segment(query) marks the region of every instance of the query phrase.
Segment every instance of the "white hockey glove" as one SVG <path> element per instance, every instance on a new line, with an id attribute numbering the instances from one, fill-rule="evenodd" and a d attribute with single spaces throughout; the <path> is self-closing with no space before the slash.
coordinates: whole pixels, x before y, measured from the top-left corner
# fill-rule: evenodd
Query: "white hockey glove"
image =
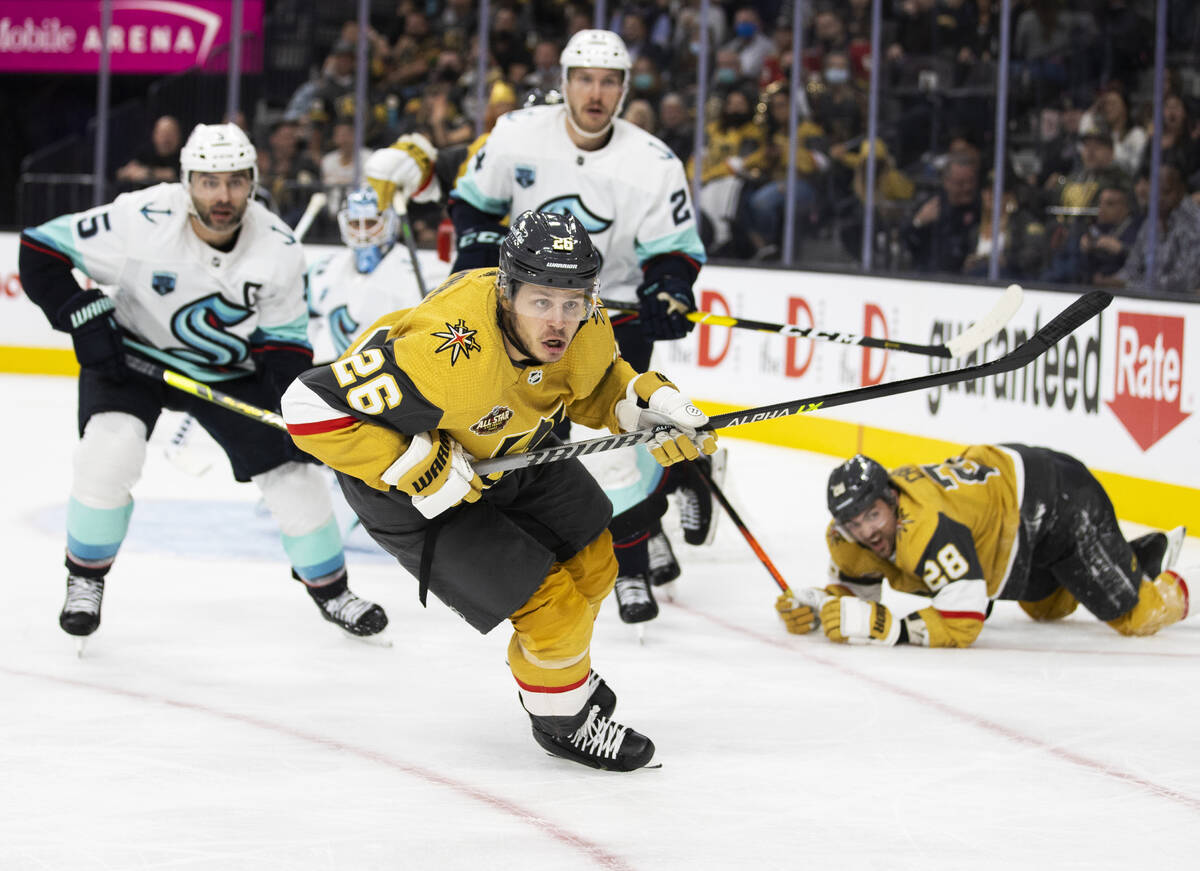
<path id="1" fill-rule="evenodd" d="M 380 475 L 382 481 L 412 496 L 413 505 L 427 518 L 432 518 L 461 502 L 478 502 L 485 485 L 481 478 L 475 473 L 471 464 L 473 459 L 457 441 L 440 429 L 414 435 L 406 451 Z"/>
<path id="2" fill-rule="evenodd" d="M 852 596 L 844 596 L 830 599 L 821 606 L 820 617 L 827 639 L 838 643 L 895 645 L 899 641 L 901 621 L 895 618 L 883 604 L 869 601 Z"/>
<path id="3" fill-rule="evenodd" d="M 648 445 L 652 456 L 661 466 L 668 466 L 683 460 L 695 460 L 702 454 L 713 454 L 717 446 L 716 434 L 711 431 L 701 431 L 700 428 L 708 423 L 708 417 L 662 375 L 656 372 L 647 372 L 636 377 L 627 385 L 626 398 L 618 401 L 615 407 L 616 418 L 623 433 L 665 425 L 669 428 L 659 431 Z"/>
<path id="4" fill-rule="evenodd" d="M 786 627 L 790 634 L 807 634 L 821 625 L 820 612 L 825 602 L 833 598 L 820 588 L 809 588 L 793 589 L 779 595 L 776 600 L 775 607 Z"/>
<path id="5" fill-rule="evenodd" d="M 418 133 L 404 134 L 389 147 L 377 150 L 370 155 L 364 167 L 364 176 L 378 195 L 380 209 L 393 205 L 400 214 L 407 210 L 407 202 L 434 202 L 441 198 L 441 188 L 434 171 L 434 162 L 437 156 L 437 151 L 427 138 Z M 400 198 L 401 202 L 396 204 L 396 198 Z"/>

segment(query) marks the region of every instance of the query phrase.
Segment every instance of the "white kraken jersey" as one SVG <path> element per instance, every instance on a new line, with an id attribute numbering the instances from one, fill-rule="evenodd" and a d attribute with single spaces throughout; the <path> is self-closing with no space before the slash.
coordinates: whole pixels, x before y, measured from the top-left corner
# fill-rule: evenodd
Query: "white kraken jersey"
<path id="1" fill-rule="evenodd" d="M 362 274 L 355 267 L 355 251 L 347 248 L 315 263 L 308 271 L 309 339 L 314 351 L 314 362 L 318 364 L 334 361 L 348 347 L 357 333 L 388 313 L 417 305 L 421 297 L 409 253 L 402 245 L 395 245 L 370 274 Z"/>
<path id="2" fill-rule="evenodd" d="M 517 215 L 528 209 L 572 213 L 588 231 L 603 257 L 599 288 L 603 297 L 631 302 L 642 279 L 641 265 L 658 255 L 677 251 L 701 265 L 706 256 L 696 226 L 692 201 L 682 164 L 663 142 L 629 122 L 616 118 L 610 142 L 597 151 L 582 151 L 569 139 L 563 105 L 546 105 L 511 112 L 501 117 L 482 148 L 470 160 L 452 195 L 487 213 Z"/>
<path id="3" fill-rule="evenodd" d="M 64 215 L 27 232 L 70 258 L 77 269 L 113 293 L 117 323 L 132 337 L 131 346 L 199 380 L 216 381 L 244 375 L 254 368 L 249 347 L 277 341 L 307 346 L 307 311 L 304 295 L 304 256 L 288 225 L 257 202 L 251 200 L 233 250 L 224 253 L 204 243 L 191 228 L 188 218 L 190 197 L 181 183 L 165 183 L 117 197 L 113 202 L 81 213 Z"/>

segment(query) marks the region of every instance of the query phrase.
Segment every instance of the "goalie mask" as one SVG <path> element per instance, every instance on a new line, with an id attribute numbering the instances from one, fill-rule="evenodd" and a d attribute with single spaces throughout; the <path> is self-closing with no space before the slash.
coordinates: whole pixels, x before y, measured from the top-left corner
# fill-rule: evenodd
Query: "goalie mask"
<path id="1" fill-rule="evenodd" d="M 378 196 L 372 186 L 364 185 L 348 194 L 345 206 L 337 213 L 342 242 L 355 252 L 355 264 L 358 273 L 369 274 L 374 270 L 394 245 L 397 235 L 398 220 L 391 208 L 380 210 Z"/>
<path id="2" fill-rule="evenodd" d="M 882 499 L 890 505 L 896 505 L 897 497 L 886 469 L 876 461 L 861 454 L 857 454 L 840 465 L 829 476 L 827 487 L 827 506 L 836 523 L 841 526 L 871 507 L 877 499 Z"/>

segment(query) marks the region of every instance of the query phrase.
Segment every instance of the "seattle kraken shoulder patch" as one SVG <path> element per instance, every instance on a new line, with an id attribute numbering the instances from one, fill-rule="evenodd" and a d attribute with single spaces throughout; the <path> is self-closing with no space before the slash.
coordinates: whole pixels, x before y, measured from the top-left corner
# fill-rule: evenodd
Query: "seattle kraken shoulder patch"
<path id="1" fill-rule="evenodd" d="M 175 290 L 177 277 L 176 273 L 167 271 L 157 271 L 152 274 L 151 283 L 153 289 L 158 295 L 163 296 Z"/>
<path id="2" fill-rule="evenodd" d="M 533 167 L 518 164 L 515 168 L 515 175 L 514 180 L 521 188 L 529 188 L 535 183 L 536 177 L 536 173 Z"/>

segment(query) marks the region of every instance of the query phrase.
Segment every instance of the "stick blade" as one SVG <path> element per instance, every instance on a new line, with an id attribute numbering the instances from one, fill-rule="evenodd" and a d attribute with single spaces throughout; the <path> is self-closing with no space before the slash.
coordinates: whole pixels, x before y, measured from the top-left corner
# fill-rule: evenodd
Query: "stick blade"
<path id="1" fill-rule="evenodd" d="M 1048 349 L 1109 306 L 1113 299 L 1112 294 L 1098 290 L 1092 290 L 1079 297 L 1058 315 L 1049 322 L 1030 338 L 1029 344 L 1038 343 L 1041 352 Z"/>
<path id="2" fill-rule="evenodd" d="M 994 336 L 1007 324 L 1019 309 L 1023 301 L 1023 289 L 1017 284 L 1010 284 L 1005 290 L 997 304 L 986 314 L 958 335 L 946 342 L 950 357 L 956 358 L 964 356 L 977 349 Z"/>

